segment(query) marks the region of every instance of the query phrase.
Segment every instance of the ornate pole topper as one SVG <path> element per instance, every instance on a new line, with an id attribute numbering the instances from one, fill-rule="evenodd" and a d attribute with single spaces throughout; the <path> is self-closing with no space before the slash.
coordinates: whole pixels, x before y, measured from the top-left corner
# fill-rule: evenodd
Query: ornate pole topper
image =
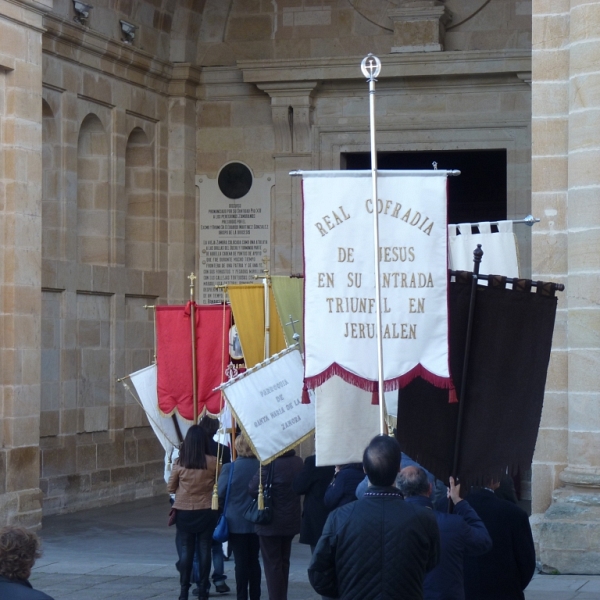
<path id="1" fill-rule="evenodd" d="M 369 85 L 370 113 L 370 132 L 371 154 L 372 189 L 374 245 L 375 279 L 375 294 L 377 341 L 378 371 L 378 393 L 380 416 L 380 433 L 385 435 L 386 425 L 384 394 L 384 376 L 382 334 L 380 265 L 379 256 L 379 214 L 377 201 L 378 197 L 377 184 L 377 159 L 375 117 L 375 81 L 381 70 L 381 61 L 375 56 L 369 53 L 361 62 L 361 70 Z"/>

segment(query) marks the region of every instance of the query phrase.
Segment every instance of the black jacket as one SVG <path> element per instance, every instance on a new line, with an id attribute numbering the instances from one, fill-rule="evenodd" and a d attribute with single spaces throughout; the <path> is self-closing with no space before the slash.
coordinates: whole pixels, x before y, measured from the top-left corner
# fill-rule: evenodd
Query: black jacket
<path id="1" fill-rule="evenodd" d="M 492 539 L 493 546 L 491 551 L 478 557 L 469 557 L 465 559 L 465 600 L 524 600 L 523 590 L 527 587 L 535 571 L 535 551 L 528 516 L 522 509 L 508 501 L 499 499 L 491 490 L 481 489 L 470 493 L 467 499 L 485 525 Z"/>
<path id="2" fill-rule="evenodd" d="M 486 527 L 467 501 L 463 500 L 454 506 L 454 514 L 434 510 L 440 533 L 441 551 L 439 564 L 426 575 L 424 583 L 424 600 L 464 600 L 464 582 L 463 573 L 465 556 L 475 556 L 490 551 L 492 547 L 492 541 Z M 433 509 L 433 504 L 429 498 L 422 496 L 407 497 L 404 501 Z"/>
<path id="3" fill-rule="evenodd" d="M 293 482 L 293 490 L 298 494 L 304 494 L 304 500 L 299 543 L 315 546 L 320 537 L 329 512 L 324 503 L 324 494 L 334 475 L 334 466 L 317 467 L 315 454 L 305 458 L 303 470 L 296 477 Z"/>
<path id="4" fill-rule="evenodd" d="M 0 599 L 5 600 L 53 600 L 50 596 L 38 590 L 34 590 L 29 582 L 25 580 L 10 580 L 0 575 Z"/>
<path id="5" fill-rule="evenodd" d="M 303 462 L 301 458 L 296 455 L 293 449 L 273 461 L 272 505 L 273 509 L 273 521 L 269 524 L 255 526 L 256 534 L 264 536 L 293 536 L 299 533 L 301 524 L 301 504 L 300 497 L 292 490 L 292 482 L 298 473 L 302 470 Z M 259 476 L 258 470 L 249 484 L 248 489 L 251 496 L 256 498 L 258 494 Z M 263 486 L 266 484 L 270 465 L 262 467 L 262 480 Z"/>
<path id="6" fill-rule="evenodd" d="M 326 508 L 331 511 L 357 499 L 356 492 L 357 487 L 364 478 L 364 471 L 361 463 L 353 463 L 342 466 L 325 492 L 324 503 Z"/>
<path id="7" fill-rule="evenodd" d="M 422 600 L 425 573 L 435 567 L 439 559 L 440 545 L 438 526 L 433 511 L 404 502 L 398 489 L 394 487 L 371 487 L 361 499 L 347 504 L 332 512 L 327 519 L 322 536 L 313 554 L 309 569 L 309 580 L 314 589 L 321 595 L 348 600 Z"/>

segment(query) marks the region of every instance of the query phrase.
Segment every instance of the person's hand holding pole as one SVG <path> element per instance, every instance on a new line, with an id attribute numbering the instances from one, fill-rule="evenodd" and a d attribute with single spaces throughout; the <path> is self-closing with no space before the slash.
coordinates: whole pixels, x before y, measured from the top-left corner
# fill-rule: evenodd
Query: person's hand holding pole
<path id="1" fill-rule="evenodd" d="M 454 479 L 451 475 L 449 479 L 450 486 L 448 492 L 448 496 L 452 501 L 454 505 L 455 505 L 462 501 L 462 499 L 460 496 L 460 483 L 456 484 Z"/>

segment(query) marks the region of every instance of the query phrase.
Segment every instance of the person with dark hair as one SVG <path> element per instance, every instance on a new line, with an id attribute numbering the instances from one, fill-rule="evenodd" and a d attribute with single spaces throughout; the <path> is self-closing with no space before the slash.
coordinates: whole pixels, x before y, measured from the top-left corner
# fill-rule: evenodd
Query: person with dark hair
<path id="1" fill-rule="evenodd" d="M 248 485 L 259 467 L 259 463 L 254 454 L 245 434 L 236 436 L 235 443 L 237 457 L 234 462 L 224 465 L 218 481 L 219 500 L 223 504 L 225 500 L 230 474 L 231 478 L 226 516 L 229 530 L 229 547 L 232 549 L 235 563 L 235 575 L 237 600 L 259 600 L 261 595 L 261 568 L 259 560 L 259 540 L 254 530 L 254 525 L 244 517 L 245 511 L 252 502 L 252 498 L 248 493 Z"/>
<path id="2" fill-rule="evenodd" d="M 211 510 L 212 496 L 216 473 L 217 459 L 209 454 L 208 436 L 205 430 L 197 425 L 193 425 L 188 430 L 178 458 L 174 464 L 167 488 L 169 492 L 175 494 L 173 508 L 177 509 L 176 520 L 176 545 L 179 558 L 177 565 L 180 575 L 180 593 L 179 600 L 188 600 L 194 553 L 198 552 L 200 576 L 198 586 L 202 598 L 207 598 L 205 592 L 210 573 L 212 536 L 218 517 L 218 511 Z"/>
<path id="3" fill-rule="evenodd" d="M 200 419 L 199 424 L 208 434 L 209 453 L 214 456 L 219 458 L 220 464 L 226 464 L 231 462 L 231 453 L 229 447 L 216 441 L 214 437 L 219 430 L 220 426 L 219 418 L 206 415 Z"/>
<path id="4" fill-rule="evenodd" d="M 398 486 L 406 501 L 433 510 L 440 530 L 441 551 L 439 564 L 426 575 L 424 582 L 424 600 L 464 600 L 465 596 L 464 588 L 463 565 L 466 556 L 475 556 L 488 552 L 492 546 L 492 541 L 484 524 L 470 505 L 460 497 L 460 485 L 455 485 L 454 478 L 450 477 L 450 486 L 449 495 L 454 505 L 454 513 L 450 514 L 446 511 L 435 510 L 431 500 L 432 486 L 424 470 L 413 465 L 401 470 L 398 480 Z"/>
<path id="5" fill-rule="evenodd" d="M 348 463 L 350 464 L 338 465 L 335 468 L 334 477 L 326 490 L 324 498 L 324 504 L 328 511 L 331 511 L 357 499 L 355 492 L 359 483 L 364 479 L 363 463 Z"/>
<path id="6" fill-rule="evenodd" d="M 36 534 L 20 527 L 9 526 L 0 529 L 0 598 L 8 600 L 53 600 L 49 595 L 34 589 L 28 581 L 35 560 L 41 556 L 39 539 Z"/>
<path id="7" fill-rule="evenodd" d="M 217 458 L 219 465 L 219 474 L 222 466 L 231 462 L 231 456 L 230 449 L 226 446 L 217 442 L 214 438 L 220 427 L 220 422 L 218 417 L 213 417 L 206 415 L 200 419 L 199 424 L 208 434 L 209 454 Z M 211 549 L 213 569 L 212 578 L 213 583 L 217 592 L 222 593 L 228 593 L 230 589 L 226 582 L 227 577 L 224 571 L 224 558 L 223 547 L 221 543 L 212 539 Z M 193 569 L 193 581 L 199 582 L 199 558 L 195 554 Z M 210 579 L 207 581 L 206 596 L 208 596 L 210 588 Z M 196 587 L 192 592 L 194 596 L 199 594 L 199 587 Z"/>
<path id="8" fill-rule="evenodd" d="M 302 518 L 299 543 L 310 545 L 312 554 L 323 530 L 329 511 L 325 505 L 324 498 L 335 473 L 335 468 L 331 466 L 316 466 L 316 454 L 305 457 L 303 469 L 295 478 L 292 485 L 294 492 L 304 495 Z M 327 599 L 322 596 L 323 600 Z"/>
<path id="9" fill-rule="evenodd" d="M 295 493 L 304 496 L 302 519 L 299 542 L 310 545 L 312 552 L 320 537 L 329 512 L 324 503 L 324 495 L 334 475 L 334 466 L 316 466 L 316 458 L 314 454 L 305 458 L 303 468 L 293 481 L 292 486 Z"/>
<path id="10" fill-rule="evenodd" d="M 448 489 L 441 481 L 402 451 L 400 469 L 410 466 L 418 467 L 424 470 L 432 486 L 432 492 L 431 499 L 436 510 L 443 510 L 447 508 L 447 493 Z M 366 476 L 358 485 L 355 492 L 357 498 L 361 498 L 363 494 L 367 491 L 369 482 Z M 396 488 L 398 484 L 399 473 L 396 480 Z"/>
<path id="11" fill-rule="evenodd" d="M 312 558 L 308 573 L 310 582 L 315 591 L 324 596 L 349 600 L 373 600 L 381 598 L 397 598 L 401 596 L 403 600 L 423 600 L 423 578 L 438 562 L 440 549 L 439 532 L 436 520 L 431 510 L 404 502 L 400 492 L 394 485 L 400 464 L 400 446 L 396 440 L 387 436 L 376 436 L 370 443 L 363 454 L 363 464 L 371 485 L 361 499 L 343 506 L 330 513 Z"/>
<path id="12" fill-rule="evenodd" d="M 274 460 L 271 464 L 262 467 L 262 475 L 259 476 L 260 471 L 255 474 L 249 485 L 248 489 L 252 497 L 257 498 L 260 478 L 264 485 L 268 478 L 269 469 L 272 469 L 272 477 L 271 492 L 273 517 L 271 523 L 267 524 L 256 525 L 255 530 L 258 535 L 265 576 L 268 590 L 269 600 L 287 600 L 292 539 L 299 533 L 301 526 L 301 506 L 300 497 L 292 490 L 292 483 L 298 473 L 302 470 L 303 462 L 301 458 L 295 455 L 295 450 L 290 450 Z"/>
<path id="13" fill-rule="evenodd" d="M 488 481 L 487 487 L 472 490 L 466 498 L 488 529 L 493 545 L 490 552 L 476 557 L 466 557 L 465 562 L 465 600 L 525 600 L 524 591 L 531 580 L 535 571 L 535 549 L 529 519 L 525 511 L 510 501 L 501 499 L 494 492 L 500 486 L 497 480 Z"/>

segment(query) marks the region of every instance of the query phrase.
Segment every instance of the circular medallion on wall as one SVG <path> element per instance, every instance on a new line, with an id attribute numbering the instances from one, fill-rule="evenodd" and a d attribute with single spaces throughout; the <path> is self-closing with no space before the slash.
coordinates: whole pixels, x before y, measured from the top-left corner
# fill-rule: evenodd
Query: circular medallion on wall
<path id="1" fill-rule="evenodd" d="M 221 192 L 228 198 L 234 200 L 241 198 L 249 192 L 252 186 L 253 180 L 252 174 L 249 168 L 241 162 L 233 162 L 224 166 L 220 171 L 218 177 L 218 185 Z"/>

